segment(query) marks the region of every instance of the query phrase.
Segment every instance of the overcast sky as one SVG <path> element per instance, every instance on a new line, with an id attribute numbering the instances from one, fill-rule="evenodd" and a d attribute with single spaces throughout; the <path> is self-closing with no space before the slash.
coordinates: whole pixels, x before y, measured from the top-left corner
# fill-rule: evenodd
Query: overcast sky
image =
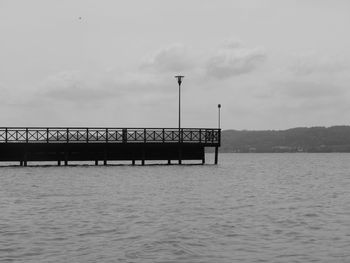
<path id="1" fill-rule="evenodd" d="M 182 123 L 184 127 L 217 127 L 217 104 L 222 103 L 222 128 L 227 129 L 281 129 L 304 126 L 350 125 L 350 0 L 241 0 L 146 0 L 109 0 L 0 0 L 0 126 L 99 126 L 122 127 L 177 127 L 178 115 L 178 87 L 174 75 L 181 74 L 186 75 L 182 88 Z"/>

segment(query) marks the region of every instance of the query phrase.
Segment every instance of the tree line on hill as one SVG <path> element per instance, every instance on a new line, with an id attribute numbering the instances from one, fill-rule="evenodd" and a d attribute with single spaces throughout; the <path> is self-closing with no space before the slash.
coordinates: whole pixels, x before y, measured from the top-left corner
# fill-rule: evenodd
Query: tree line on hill
<path id="1" fill-rule="evenodd" d="M 220 150 L 222 152 L 241 152 L 239 153 L 256 152 L 266 153 L 275 152 L 350 152 L 350 126 L 334 126 L 330 127 L 293 128 L 286 130 L 264 130 L 258 131 L 240 130 L 226 130 L 222 131 L 222 142 Z"/>

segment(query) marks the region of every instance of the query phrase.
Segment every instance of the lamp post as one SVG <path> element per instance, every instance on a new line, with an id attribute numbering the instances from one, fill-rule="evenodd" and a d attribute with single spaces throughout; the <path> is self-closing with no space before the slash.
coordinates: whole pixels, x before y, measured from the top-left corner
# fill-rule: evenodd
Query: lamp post
<path id="1" fill-rule="evenodd" d="M 218 109 L 218 141 L 220 145 L 221 137 L 221 115 L 220 117 L 221 111 L 221 104 L 219 104 L 217 105 Z M 215 159 L 214 163 L 217 164 L 218 164 L 218 146 L 215 146 Z"/>
<path id="2" fill-rule="evenodd" d="M 177 81 L 179 86 L 179 98 L 178 105 L 179 103 L 178 116 L 178 123 L 179 133 L 179 137 L 180 137 L 181 121 L 181 89 L 182 79 L 185 77 L 183 76 L 179 75 L 174 77 L 178 80 Z"/>
<path id="3" fill-rule="evenodd" d="M 221 104 L 218 104 L 218 127 L 220 130 L 221 126 Z"/>

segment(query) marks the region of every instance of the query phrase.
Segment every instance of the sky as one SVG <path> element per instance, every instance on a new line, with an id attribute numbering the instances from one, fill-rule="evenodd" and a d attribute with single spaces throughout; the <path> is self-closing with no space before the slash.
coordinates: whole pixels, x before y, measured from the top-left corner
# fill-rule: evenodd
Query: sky
<path id="1" fill-rule="evenodd" d="M 182 127 L 203 127 L 214 128 L 218 126 L 218 104 L 221 103 L 221 128 L 226 129 L 249 129 L 256 130 L 319 126 L 350 125 L 350 0 L 211 0 L 124 0 L 0 0 L 0 126 L 27 126 L 166 127 L 178 127 L 178 85 L 174 76 L 180 74 L 185 75 L 181 89 L 181 99 Z"/>

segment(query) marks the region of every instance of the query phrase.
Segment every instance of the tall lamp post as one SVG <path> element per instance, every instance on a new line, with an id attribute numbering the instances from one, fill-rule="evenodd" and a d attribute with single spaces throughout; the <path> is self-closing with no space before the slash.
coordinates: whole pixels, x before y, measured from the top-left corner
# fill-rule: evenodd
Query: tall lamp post
<path id="1" fill-rule="evenodd" d="M 177 80 L 179 87 L 179 98 L 178 105 L 179 103 L 178 116 L 178 120 L 179 136 L 180 139 L 181 120 L 181 88 L 182 80 L 184 77 L 185 76 L 177 75 L 179 76 L 175 76 L 175 77 Z"/>
<path id="2" fill-rule="evenodd" d="M 221 104 L 218 104 L 218 127 L 220 130 L 221 126 Z"/>
<path id="3" fill-rule="evenodd" d="M 181 124 L 181 88 L 182 80 L 184 77 L 185 76 L 177 75 L 179 76 L 175 76 L 175 77 L 177 80 L 179 87 L 179 102 L 178 100 L 179 107 L 178 112 L 178 135 L 179 143 L 183 142 L 182 141 Z M 181 164 L 182 164 L 182 150 L 181 146 L 179 146 L 179 150 L 178 163 Z M 179 145 L 181 145 L 180 143 Z"/>

